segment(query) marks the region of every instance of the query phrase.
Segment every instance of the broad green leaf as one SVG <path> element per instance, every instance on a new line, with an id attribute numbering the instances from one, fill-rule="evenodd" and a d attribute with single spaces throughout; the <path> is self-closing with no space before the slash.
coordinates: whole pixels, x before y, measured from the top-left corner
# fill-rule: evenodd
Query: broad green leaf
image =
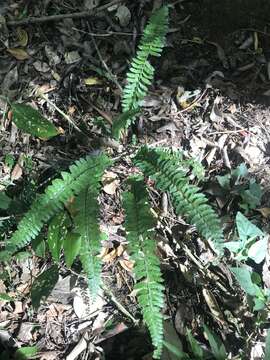
<path id="1" fill-rule="evenodd" d="M 253 300 L 254 302 L 253 311 L 258 311 L 263 310 L 266 306 L 266 304 L 264 300 L 258 298 L 254 298 Z"/>
<path id="2" fill-rule="evenodd" d="M 165 352 L 163 348 L 162 358 L 163 360 L 163 356 L 166 360 L 167 358 L 171 360 L 177 359 L 182 360 L 190 360 L 190 359 L 189 355 L 185 353 L 180 350 L 179 349 L 179 348 L 172 344 L 167 342 L 168 341 L 163 341 L 164 348 L 168 350 L 170 353 L 169 357 L 163 354 L 165 353 Z"/>
<path id="3" fill-rule="evenodd" d="M 10 302 L 8 301 L 13 301 L 13 299 L 8 295 L 4 293 L 0 293 L 0 299 L 1 301 L 5 301 Z"/>
<path id="4" fill-rule="evenodd" d="M 243 178 L 247 177 L 248 173 L 248 170 L 245 164 L 246 163 L 241 163 L 236 169 L 232 170 L 231 174 L 233 178 L 235 181 L 239 179 L 239 178 Z"/>
<path id="5" fill-rule="evenodd" d="M 270 358 L 270 328 L 267 333 L 265 347 L 265 351 L 264 360 L 269 360 Z"/>
<path id="6" fill-rule="evenodd" d="M 261 290 L 257 285 L 252 282 L 251 276 L 251 272 L 246 268 L 242 267 L 236 268 L 230 267 L 230 269 L 233 273 L 240 285 L 246 293 L 252 296 L 257 296 L 261 295 L 262 291 Z"/>
<path id="7" fill-rule="evenodd" d="M 166 359 L 175 360 L 182 359 L 180 360 L 190 359 L 188 355 L 187 354 L 183 352 L 183 346 L 181 341 L 171 321 L 167 320 L 163 322 L 164 334 L 164 340 L 163 342 L 164 346 L 162 354 L 162 358 Z"/>
<path id="8" fill-rule="evenodd" d="M 205 325 L 203 326 L 204 330 L 207 336 L 211 349 L 212 352 L 216 360 L 226 360 L 227 358 L 226 350 L 223 343 L 222 342 L 217 336 L 218 335 L 212 334 L 212 333 L 209 328 Z"/>
<path id="9" fill-rule="evenodd" d="M 46 270 L 35 279 L 32 286 L 31 293 L 31 298 L 34 309 L 38 309 L 40 305 L 41 300 L 46 300 L 46 299 L 49 295 L 53 289 L 58 280 L 59 275 L 58 271 L 58 267 L 57 265 L 53 265 L 53 266 Z"/>
<path id="10" fill-rule="evenodd" d="M 71 266 L 76 257 L 79 253 L 81 246 L 81 238 L 80 234 L 74 233 L 68 233 L 65 239 L 64 240 L 63 246 L 64 250 L 66 263 L 68 267 L 72 267 Z"/>
<path id="11" fill-rule="evenodd" d="M 4 192 L 0 192 L 0 209 L 5 210 L 7 210 L 11 202 L 11 200 Z"/>
<path id="12" fill-rule="evenodd" d="M 70 223 L 69 217 L 65 211 L 63 211 L 54 216 L 49 225 L 47 241 L 48 242 L 48 246 L 53 258 L 55 261 L 59 261 L 60 257 L 60 253 L 63 246 L 63 242 L 65 237 L 66 237 L 68 231 L 68 227 Z"/>
<path id="13" fill-rule="evenodd" d="M 240 240 L 243 242 L 244 242 L 249 238 L 253 237 L 262 236 L 264 235 L 262 231 L 250 221 L 240 212 L 238 212 L 236 216 L 236 223 L 239 236 Z"/>
<path id="14" fill-rule="evenodd" d="M 248 257 L 255 261 L 258 264 L 262 262 L 265 258 L 267 252 L 268 244 L 268 240 L 269 242 L 268 236 L 266 236 L 262 238 L 254 243 L 249 249 L 248 253 Z"/>
<path id="15" fill-rule="evenodd" d="M 230 241 L 232 242 L 227 242 L 223 245 L 232 252 L 236 252 L 235 253 L 239 251 L 242 247 L 242 243 L 239 241 Z"/>
<path id="16" fill-rule="evenodd" d="M 57 128 L 49 121 L 45 118 L 36 110 L 30 106 L 23 104 L 17 104 L 13 103 L 11 106 L 12 112 L 12 119 L 18 128 L 34 136 L 47 139 L 55 136 L 59 134 Z"/>
<path id="17" fill-rule="evenodd" d="M 38 349 L 37 346 L 31 346 L 27 347 L 23 347 L 16 350 L 15 355 L 15 360 L 23 360 L 30 359 L 38 353 Z"/>
<path id="18" fill-rule="evenodd" d="M 203 359 L 204 354 L 203 351 L 203 350 L 197 341 L 193 336 L 190 330 L 188 328 L 187 331 L 187 335 L 189 343 L 190 344 L 191 350 L 194 356 L 199 359 Z"/>
<path id="19" fill-rule="evenodd" d="M 249 187 L 249 189 L 245 190 L 244 191 L 240 193 L 242 199 L 245 205 L 246 203 L 250 209 L 254 209 L 259 205 L 260 205 L 263 192 L 262 191 L 261 186 L 254 181 L 251 181 Z"/>
<path id="20" fill-rule="evenodd" d="M 32 247 L 36 255 L 36 256 L 41 257 L 41 258 L 45 256 L 46 247 L 43 234 L 40 234 L 35 238 L 31 241 Z"/>
<path id="21" fill-rule="evenodd" d="M 219 176 L 216 177 L 220 186 L 225 189 L 230 189 L 230 183 L 231 175 L 229 174 L 225 174 L 227 175 Z"/>

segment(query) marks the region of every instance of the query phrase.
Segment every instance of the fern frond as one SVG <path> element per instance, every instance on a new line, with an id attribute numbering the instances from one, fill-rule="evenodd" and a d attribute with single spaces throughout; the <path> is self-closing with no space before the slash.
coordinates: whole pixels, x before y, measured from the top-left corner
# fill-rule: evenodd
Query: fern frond
<path id="1" fill-rule="evenodd" d="M 153 229 L 154 231 L 155 221 L 150 211 L 149 205 L 147 201 L 147 193 L 143 181 L 138 178 L 134 177 L 129 180 L 131 187 L 131 191 L 123 193 L 123 199 L 126 216 L 125 227 L 127 234 L 128 245 L 132 258 L 135 262 L 134 271 L 136 282 L 135 288 L 137 291 L 138 301 L 141 308 L 144 320 L 149 330 L 153 344 L 155 348 L 154 354 L 154 358 L 159 358 L 161 354 L 163 342 L 163 318 L 161 312 L 164 301 L 162 279 L 159 263 L 159 259 L 155 253 L 156 247 Z"/>
<path id="2" fill-rule="evenodd" d="M 154 69 L 148 59 L 151 56 L 160 56 L 160 55 L 165 43 L 165 37 L 168 26 L 168 8 L 165 6 L 155 12 L 150 18 L 148 24 L 144 30 L 142 38 L 138 47 L 138 50 L 135 57 L 132 61 L 127 77 L 128 83 L 124 89 L 122 103 L 123 111 L 125 112 L 138 107 L 139 103 L 147 93 L 148 87 L 152 82 L 154 74 Z"/>
<path id="3" fill-rule="evenodd" d="M 189 179 L 187 175 L 187 171 L 186 164 L 181 161 L 181 156 L 174 152 L 165 150 L 161 148 L 155 148 L 142 147 L 137 154 L 135 158 L 135 163 L 143 172 L 146 176 L 150 176 L 156 183 L 157 188 L 163 191 L 169 191 L 177 214 L 185 216 L 190 223 L 196 225 L 197 229 L 209 242 L 212 247 L 218 254 L 222 253 L 223 245 L 223 235 L 218 217 L 214 211 L 207 203 L 208 201 L 204 194 L 201 193 L 199 188 L 193 185 L 189 184 Z"/>
<path id="4" fill-rule="evenodd" d="M 88 187 L 81 192 L 76 199 L 75 207 L 78 212 L 74 219 L 76 230 L 81 236 L 81 246 L 79 254 L 83 269 L 88 278 L 88 284 L 91 296 L 94 301 L 99 292 L 101 284 L 101 260 L 96 256 L 100 253 L 101 245 L 101 241 L 104 237 L 100 230 L 99 223 L 99 205 L 97 200 L 100 188 L 99 183 L 94 187 Z"/>
<path id="5" fill-rule="evenodd" d="M 123 135 L 126 130 L 131 124 L 133 120 L 138 113 L 139 112 L 139 108 L 135 108 L 121 114 L 120 116 L 113 121 L 112 132 L 113 137 L 117 140 Z"/>
<path id="6" fill-rule="evenodd" d="M 111 163 L 107 156 L 103 155 L 100 155 L 95 157 L 89 157 L 76 161 L 75 164 L 71 165 L 68 172 L 61 172 L 62 179 L 55 179 L 50 186 L 47 187 L 44 194 L 38 196 L 29 210 L 22 219 L 19 224 L 17 229 L 7 243 L 6 250 L 11 254 L 17 250 L 27 245 L 32 239 L 36 237 L 45 223 L 55 214 L 64 207 L 65 203 L 73 196 L 76 195 L 86 187 L 95 187 L 100 180 L 105 168 Z"/>

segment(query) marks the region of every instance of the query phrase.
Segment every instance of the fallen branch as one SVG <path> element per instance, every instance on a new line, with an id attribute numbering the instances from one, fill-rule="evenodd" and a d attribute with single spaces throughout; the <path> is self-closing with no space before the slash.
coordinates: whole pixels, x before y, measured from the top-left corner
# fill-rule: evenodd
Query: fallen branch
<path id="1" fill-rule="evenodd" d="M 61 14 L 48 16 L 38 17 L 31 17 L 19 20 L 12 20 L 7 22 L 6 25 L 9 26 L 18 26 L 34 24 L 38 24 L 50 22 L 56 22 L 61 20 L 70 18 L 75 19 L 83 18 L 92 17 L 98 13 L 116 4 L 121 2 L 123 0 L 114 0 L 110 2 L 97 8 L 92 10 L 73 13 L 65 14 Z"/>

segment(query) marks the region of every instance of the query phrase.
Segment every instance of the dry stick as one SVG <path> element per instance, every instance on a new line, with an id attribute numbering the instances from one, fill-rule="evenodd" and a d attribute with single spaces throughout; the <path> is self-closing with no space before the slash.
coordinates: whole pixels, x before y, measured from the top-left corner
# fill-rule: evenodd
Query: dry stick
<path id="1" fill-rule="evenodd" d="M 75 19 L 91 17 L 104 10 L 105 10 L 110 7 L 123 1 L 121 0 L 114 0 L 104 5 L 92 10 L 73 13 L 47 16 L 39 17 L 30 17 L 25 19 L 19 20 L 12 20 L 7 22 L 6 25 L 9 26 L 20 26 L 24 25 L 37 24 L 49 22 L 56 22 L 60 20 L 71 18 Z"/>
<path id="2" fill-rule="evenodd" d="M 47 102 L 61 115 L 66 119 L 71 126 L 79 132 L 85 135 L 81 129 L 75 124 L 71 118 L 60 109 L 51 101 L 50 101 L 46 95 L 42 94 L 39 96 L 44 99 Z"/>

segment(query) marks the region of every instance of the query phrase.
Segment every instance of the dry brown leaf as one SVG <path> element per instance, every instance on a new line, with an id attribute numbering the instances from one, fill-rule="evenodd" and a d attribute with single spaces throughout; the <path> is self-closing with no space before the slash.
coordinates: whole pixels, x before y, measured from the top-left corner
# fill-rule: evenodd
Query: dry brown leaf
<path id="1" fill-rule="evenodd" d="M 119 260 L 119 262 L 123 269 L 124 269 L 129 272 L 132 272 L 134 265 L 134 261 L 130 260 Z"/>
<path id="2" fill-rule="evenodd" d="M 266 207 L 262 208 L 256 210 L 259 211 L 262 215 L 264 218 L 269 218 L 270 216 L 270 208 Z"/>
<path id="3" fill-rule="evenodd" d="M 17 180 L 21 178 L 23 172 L 21 166 L 17 163 L 14 167 L 11 174 L 11 180 Z"/>
<path id="4" fill-rule="evenodd" d="M 20 301 L 15 301 L 14 304 L 15 304 L 15 308 L 13 312 L 13 314 L 19 314 L 24 312 L 23 307 L 23 303 Z"/>
<path id="5" fill-rule="evenodd" d="M 8 48 L 7 51 L 14 57 L 18 60 L 25 60 L 30 58 L 29 54 L 23 49 L 21 48 Z"/>
<path id="6" fill-rule="evenodd" d="M 120 182 L 117 175 L 114 173 L 110 171 L 107 171 L 103 176 L 102 180 L 103 188 L 104 192 L 105 192 L 110 195 L 114 195 L 120 183 Z"/>

